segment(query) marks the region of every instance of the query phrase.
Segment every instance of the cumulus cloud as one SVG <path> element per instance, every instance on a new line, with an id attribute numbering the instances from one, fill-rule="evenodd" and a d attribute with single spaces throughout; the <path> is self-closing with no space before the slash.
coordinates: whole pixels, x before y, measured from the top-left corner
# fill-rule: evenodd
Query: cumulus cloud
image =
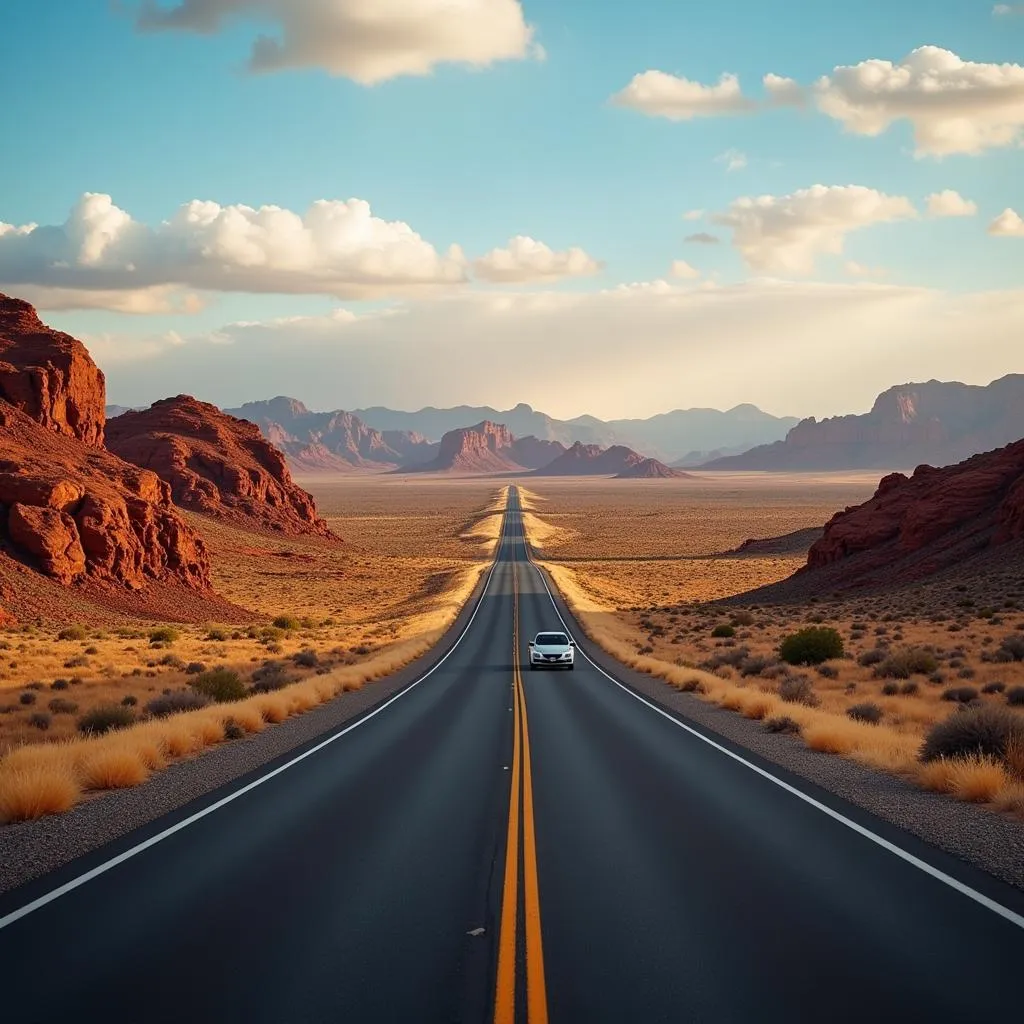
<path id="1" fill-rule="evenodd" d="M 599 272 L 603 265 L 586 253 L 583 249 L 576 247 L 563 251 L 554 251 L 544 243 L 525 236 L 514 236 L 505 248 L 497 248 L 474 261 L 473 268 L 478 277 L 487 281 L 501 283 L 519 283 L 539 281 L 552 281 L 565 278 L 591 276 Z"/>
<path id="2" fill-rule="evenodd" d="M 685 260 L 676 259 L 672 261 L 670 265 L 669 276 L 675 279 L 684 280 L 694 280 L 701 277 L 701 271 L 695 268 Z"/>
<path id="3" fill-rule="evenodd" d="M 82 305 L 121 309 L 124 305 L 167 302 L 170 286 L 214 291 L 323 294 L 352 299 L 398 295 L 459 284 L 467 279 L 465 257 L 456 245 L 442 255 L 403 221 L 385 221 L 372 215 L 369 204 L 362 200 L 319 200 L 302 214 L 274 206 L 256 208 L 195 200 L 179 207 L 170 218 L 155 226 L 145 225 L 114 204 L 109 194 L 85 193 L 62 224 L 49 226 L 0 224 L 0 283 L 9 286 L 28 286 L 49 290 L 53 300 L 68 304 L 78 292 Z M 101 302 L 103 294 L 116 298 Z"/>
<path id="4" fill-rule="evenodd" d="M 896 64 L 886 60 L 867 60 L 853 66 L 841 66 L 815 83 L 814 92 L 819 110 L 842 123 L 849 132 L 877 137 L 900 119 L 911 123 L 918 156 L 943 156 L 951 154 L 976 154 L 990 148 L 1008 146 L 1020 140 L 1024 122 L 1024 66 L 1008 63 L 1000 64 L 967 62 L 951 51 L 933 46 L 922 46 Z"/>
<path id="5" fill-rule="evenodd" d="M 685 212 L 683 215 L 683 220 L 688 221 L 693 221 L 700 220 L 704 215 L 704 209 L 693 209 Z"/>
<path id="6" fill-rule="evenodd" d="M 715 162 L 724 164 L 727 172 L 731 172 L 745 168 L 748 163 L 748 158 L 746 154 L 736 149 L 729 149 L 715 157 Z"/>
<path id="7" fill-rule="evenodd" d="M 720 240 L 717 236 L 707 232 L 698 232 L 686 236 L 684 241 L 688 243 L 695 244 L 712 245 L 719 244 Z"/>
<path id="8" fill-rule="evenodd" d="M 977 213 L 977 204 L 973 201 L 965 199 L 955 190 L 946 189 L 940 192 L 931 194 L 926 198 L 927 210 L 928 215 L 932 217 L 959 217 L 972 216 Z"/>
<path id="9" fill-rule="evenodd" d="M 533 29 L 526 22 L 519 0 L 282 0 L 179 0 L 169 3 L 146 0 L 137 8 L 136 25 L 140 31 L 179 30 L 208 36 L 230 29 L 232 22 L 245 21 L 272 26 L 274 35 L 258 34 L 252 44 L 248 65 L 252 72 L 269 72 L 298 67 L 313 67 L 369 85 L 402 75 L 426 75 L 438 64 L 447 62 L 482 67 L 497 61 L 543 55 L 533 40 Z"/>
<path id="10" fill-rule="evenodd" d="M 634 76 L 627 86 L 611 98 L 612 104 L 637 110 L 650 116 L 659 116 L 675 121 L 684 121 L 694 118 L 749 113 L 764 108 L 801 105 L 804 98 L 804 91 L 794 80 L 769 73 L 762 79 L 766 97 L 759 101 L 744 95 L 737 75 L 723 72 L 716 84 L 709 85 L 653 69 Z"/>
<path id="11" fill-rule="evenodd" d="M 989 224 L 988 233 L 994 236 L 1024 238 L 1024 219 L 1013 208 L 1007 208 Z"/>
<path id="12" fill-rule="evenodd" d="M 732 241 L 750 268 L 762 272 L 793 274 L 808 274 L 813 272 L 816 258 L 824 254 L 841 254 L 846 233 L 866 226 L 916 216 L 915 209 L 908 198 L 888 195 L 864 186 L 815 186 L 783 196 L 742 197 L 734 201 L 726 211 L 713 215 L 712 222 L 733 229 Z"/>
<path id="13" fill-rule="evenodd" d="M 954 294 L 862 281 L 841 284 L 760 280 L 708 288 L 686 282 L 646 282 L 593 292 L 542 291 L 460 292 L 428 302 L 414 301 L 384 315 L 350 313 L 225 326 L 212 334 L 185 338 L 185 345 L 163 336 L 125 335 L 104 337 L 96 355 L 107 375 L 110 400 L 135 405 L 183 390 L 227 406 L 284 392 L 322 409 L 383 404 L 401 408 L 485 402 L 504 409 L 524 400 L 553 415 L 640 416 L 688 405 L 726 408 L 749 400 L 778 413 L 822 415 L 869 408 L 876 393 L 898 381 L 935 378 L 985 382 L 1006 372 L 1017 352 L 1024 309 L 1024 290 L 979 294 Z M 523 365 L 544 366 L 544 373 L 508 374 L 508 351 Z M 586 394 L 564 385 L 577 376 L 586 367 Z"/>

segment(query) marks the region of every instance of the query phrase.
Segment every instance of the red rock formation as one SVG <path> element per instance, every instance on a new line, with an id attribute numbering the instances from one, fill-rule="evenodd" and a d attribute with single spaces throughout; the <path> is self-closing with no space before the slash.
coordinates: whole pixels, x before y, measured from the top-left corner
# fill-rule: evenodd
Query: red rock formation
<path id="1" fill-rule="evenodd" d="M 484 421 L 474 426 L 449 431 L 443 435 L 436 459 L 421 466 L 409 467 L 418 471 L 453 471 L 471 473 L 521 472 L 524 468 L 512 458 L 514 438 L 506 426 L 489 421 Z"/>
<path id="2" fill-rule="evenodd" d="M 567 450 L 564 444 L 554 440 L 544 440 L 531 435 L 523 438 L 518 438 L 513 442 L 510 452 L 512 460 L 519 465 L 531 469 L 539 469 L 548 465 Z"/>
<path id="3" fill-rule="evenodd" d="M 47 576 L 66 584 L 88 579 L 138 590 L 154 580 L 182 584 L 201 591 L 210 588 L 210 564 L 204 542 L 183 520 L 171 500 L 170 487 L 153 473 L 128 464 L 101 448 L 90 446 L 40 424 L 9 403 L 0 400 L 0 543 L 9 553 L 29 562 Z"/>
<path id="4" fill-rule="evenodd" d="M 72 336 L 45 327 L 29 303 L 0 294 L 0 397 L 45 427 L 97 447 L 103 444 L 105 416 L 105 380 L 83 344 Z"/>
<path id="5" fill-rule="evenodd" d="M 125 413 L 108 422 L 107 447 L 128 462 L 152 471 L 169 483 L 176 504 L 216 518 L 291 535 L 307 534 L 334 538 L 325 521 L 318 517 L 313 497 L 294 483 L 281 452 L 264 439 L 255 423 L 230 416 L 214 406 L 184 395 L 160 401 L 144 411 Z"/>
<path id="6" fill-rule="evenodd" d="M 687 474 L 671 469 L 656 460 L 650 459 L 625 446 L 619 445 L 603 448 L 597 445 L 587 445 L 577 442 L 562 455 L 546 466 L 536 471 L 536 475 L 611 475 L 621 478 L 631 478 L 657 476 L 687 476 Z"/>
<path id="7" fill-rule="evenodd" d="M 851 572 L 859 577 L 873 576 L 880 570 L 897 571 L 900 559 L 916 554 L 917 576 L 943 567 L 962 555 L 1024 536 L 1024 440 L 942 469 L 920 465 L 910 477 L 894 472 L 881 480 L 874 496 L 863 504 L 836 514 L 825 527 L 824 536 L 811 547 L 804 572 L 849 560 Z"/>

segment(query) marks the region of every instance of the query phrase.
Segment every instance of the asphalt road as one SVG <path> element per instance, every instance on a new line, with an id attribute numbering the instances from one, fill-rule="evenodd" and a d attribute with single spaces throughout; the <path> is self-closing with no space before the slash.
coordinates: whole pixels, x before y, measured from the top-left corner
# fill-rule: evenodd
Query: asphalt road
<path id="1" fill-rule="evenodd" d="M 836 800 L 802 800 L 800 782 L 752 757 L 739 760 L 680 726 L 590 665 L 581 649 L 575 672 L 519 672 L 530 636 L 561 624 L 538 569 L 527 560 L 514 491 L 495 568 L 464 638 L 432 674 L 322 748 L 266 779 L 258 772 L 231 788 L 245 792 L 194 821 L 212 797 L 0 901 L 0 1016 L 4 1021 L 205 1022 L 551 1022 L 1000 1021 L 1020 1017 L 1024 939 L 1021 894 Z"/>

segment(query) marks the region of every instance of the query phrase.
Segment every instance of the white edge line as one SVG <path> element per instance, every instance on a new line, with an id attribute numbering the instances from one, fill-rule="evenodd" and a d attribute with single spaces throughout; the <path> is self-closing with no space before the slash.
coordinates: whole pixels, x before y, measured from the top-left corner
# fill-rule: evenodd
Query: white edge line
<path id="1" fill-rule="evenodd" d="M 429 670 L 362 718 L 338 731 L 296 757 L 172 826 L 0 918 L 1 930 L 92 880 L 237 799 L 324 748 L 372 719 L 432 675 L 455 651 L 465 638 L 483 604 L 497 565 L 502 542 L 506 537 L 507 513 L 503 518 L 502 528 L 495 551 L 495 559 L 488 570 L 486 582 L 469 620 L 452 646 Z"/>
<path id="2" fill-rule="evenodd" d="M 602 675 L 632 697 L 670 722 L 820 811 L 946 885 L 966 896 L 1020 928 L 1024 929 L 1024 917 L 912 854 L 781 779 L 693 728 L 642 696 L 609 674 L 581 648 L 577 646 L 588 662 Z M 544 573 L 534 561 L 524 531 L 523 538 L 528 560 L 538 574 L 557 615 L 567 633 L 572 634 L 550 590 Z"/>

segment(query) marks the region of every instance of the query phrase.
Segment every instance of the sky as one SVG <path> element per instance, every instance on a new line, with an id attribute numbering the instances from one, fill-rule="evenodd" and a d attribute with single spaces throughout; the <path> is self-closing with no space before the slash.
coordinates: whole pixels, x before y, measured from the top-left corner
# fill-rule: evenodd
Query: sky
<path id="1" fill-rule="evenodd" d="M 287 393 L 315 409 L 530 404 L 554 416 L 642 417 L 675 408 L 756 405 L 777 415 L 822 416 L 863 411 L 889 385 L 936 378 L 982 384 L 1024 366 L 1024 5 L 958 0 L 863 0 L 857 5 L 794 0 L 731 0 L 722 3 L 639 0 L 7 0 L 0 46 L 0 291 L 30 299 L 48 323 L 84 339 L 107 377 L 109 401 L 134 406 L 182 392 L 225 406 Z"/>

